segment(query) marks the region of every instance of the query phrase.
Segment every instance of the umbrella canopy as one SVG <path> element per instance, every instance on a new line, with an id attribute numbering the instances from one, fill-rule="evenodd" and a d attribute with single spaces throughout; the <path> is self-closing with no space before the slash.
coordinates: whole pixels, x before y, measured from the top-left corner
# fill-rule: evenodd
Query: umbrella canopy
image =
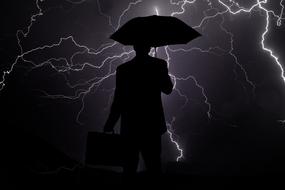
<path id="1" fill-rule="evenodd" d="M 152 15 L 154 16 L 141 17 L 137 17 L 132 19 L 125 24 L 120 28 L 113 34 L 112 34 L 110 38 L 123 44 L 124 45 L 135 45 L 142 44 L 147 45 L 151 47 L 158 47 L 168 45 L 185 44 L 194 39 L 202 35 L 182 21 L 175 17 L 167 16 L 162 16 Z"/>

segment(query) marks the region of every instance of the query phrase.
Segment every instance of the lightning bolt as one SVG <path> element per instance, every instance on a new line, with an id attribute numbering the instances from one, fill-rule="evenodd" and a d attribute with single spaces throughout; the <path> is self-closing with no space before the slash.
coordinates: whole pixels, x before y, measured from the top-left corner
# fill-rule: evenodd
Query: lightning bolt
<path id="1" fill-rule="evenodd" d="M 263 7 L 262 4 L 263 3 L 267 3 L 267 0 L 266 0 L 262 2 L 258 0 L 258 5 L 260 9 L 265 11 L 266 15 L 266 25 L 264 33 L 262 34 L 262 38 L 261 42 L 263 50 L 269 53 L 271 57 L 272 57 L 279 68 L 280 68 L 281 72 L 281 77 L 285 83 L 285 81 L 284 70 L 281 63 L 280 62 L 278 57 L 274 54 L 273 50 L 270 49 L 266 47 L 265 42 L 266 35 L 269 33 L 270 15 L 270 13 L 274 14 L 272 15 L 278 18 L 277 23 L 277 25 L 281 26 L 281 21 L 282 17 L 276 15 L 275 14 L 273 11 L 270 11 Z M 283 15 L 284 6 L 282 6 L 282 11 L 281 16 Z M 282 2 L 281 0 L 280 5 L 282 5 L 283 0 Z"/>
<path id="2" fill-rule="evenodd" d="M 220 15 L 224 15 L 227 13 L 235 15 L 245 12 L 246 13 L 251 13 L 254 9 L 258 8 L 265 12 L 266 18 L 266 25 L 263 33 L 261 37 L 261 41 L 262 49 L 270 55 L 280 69 L 281 73 L 281 78 L 285 83 L 284 69 L 278 58 L 271 49 L 267 48 L 265 44 L 266 36 L 269 32 L 270 18 L 271 13 L 277 20 L 277 26 L 281 26 L 283 18 L 283 14 L 284 10 L 283 0 L 280 1 L 280 6 L 282 7 L 281 12 L 278 16 L 274 11 L 266 9 L 263 5 L 269 2 L 266 0 L 261 1 L 259 0 L 249 8 L 247 9 L 242 7 L 236 2 L 232 0 L 227 1 L 232 5 L 228 5 L 222 1 L 218 0 L 219 4 L 227 9 L 223 11 L 217 11 L 217 13 L 213 15 L 209 16 L 205 16 L 201 21 L 199 25 L 198 25 L 193 28 L 201 28 L 204 22 L 210 19 L 215 18 Z M 234 59 L 235 63 L 240 69 L 244 74 L 245 78 L 247 82 L 252 87 L 253 93 L 255 90 L 255 84 L 250 80 L 246 71 L 243 66 L 239 63 L 238 58 L 234 53 L 234 35 L 223 27 L 224 18 L 222 16 L 223 20 L 220 24 L 220 27 L 226 34 L 230 36 L 231 41 L 230 42 L 231 47 L 227 54 L 231 55 Z M 196 85 L 200 88 L 205 99 L 205 102 L 208 106 L 208 110 L 207 114 L 210 119 L 211 115 L 211 105 L 208 101 L 205 91 L 204 87 L 199 84 L 195 77 L 191 75 L 185 78 L 180 78 L 180 80 L 186 80 L 191 79 L 195 81 Z M 169 2 L 173 5 L 179 5 L 181 11 L 171 13 L 171 16 L 183 15 L 186 11 L 185 6 L 188 4 L 192 4 L 196 2 L 195 0 L 191 1 L 185 0 L 174 3 L 172 0 Z M 182 48 L 174 50 L 169 49 L 173 52 L 183 51 L 184 52 L 189 52 L 194 50 L 198 50 L 203 53 L 204 52 L 211 53 L 211 49 L 215 48 L 210 48 L 207 50 L 203 50 L 199 48 L 195 47 L 190 49 L 182 49 Z M 180 153 L 176 160 L 179 161 L 183 156 L 183 152 L 180 148 L 178 143 L 173 140 L 171 132 L 169 132 L 171 140 L 176 146 Z M 235 12 L 230 8 L 234 6 L 238 8 Z M 185 97 L 188 101 L 187 97 L 179 92 L 181 96 Z M 208 1 L 209 5 L 212 5 L 211 1 Z M 285 119 L 284 121 L 280 121 L 281 123 L 285 123 Z M 174 75 L 173 77 L 177 80 L 177 79 Z"/>
<path id="3" fill-rule="evenodd" d="M 30 20 L 30 24 L 27 26 L 26 31 L 26 32 L 22 30 L 17 30 L 16 35 L 17 40 L 19 48 L 20 48 L 20 55 L 17 56 L 15 60 L 12 64 L 9 70 L 3 71 L 2 78 L 2 79 L 0 82 L 0 92 L 2 91 L 5 85 L 5 80 L 7 75 L 8 75 L 13 71 L 14 67 L 20 59 L 23 59 L 24 53 L 21 43 L 20 34 L 24 35 L 23 36 L 23 37 L 27 37 L 28 35 L 29 34 L 34 22 L 36 22 L 37 18 L 43 15 L 43 12 L 40 6 L 39 7 L 39 2 L 43 2 L 45 0 L 36 0 L 36 6 L 38 11 L 39 12 L 31 16 Z"/>
<path id="4" fill-rule="evenodd" d="M 159 15 L 159 12 L 158 7 L 155 7 L 155 11 L 156 15 Z"/>
<path id="5" fill-rule="evenodd" d="M 183 157 L 183 149 L 181 148 L 180 147 L 179 143 L 175 140 L 176 138 L 174 140 L 175 132 L 174 134 L 173 123 L 174 123 L 176 118 L 174 117 L 173 117 L 171 122 L 169 123 L 167 123 L 167 128 L 168 126 L 167 132 L 169 135 L 171 141 L 176 147 L 179 153 L 179 154 L 176 158 L 177 163 L 180 159 L 184 158 Z"/>
<path id="6" fill-rule="evenodd" d="M 60 37 L 58 42 L 45 45 L 28 50 L 24 50 L 22 43 L 22 38 L 27 38 L 33 26 L 37 21 L 39 17 L 44 16 L 44 13 L 40 5 L 45 0 L 34 0 L 37 8 L 37 13 L 31 16 L 29 25 L 23 30 L 16 31 L 16 37 L 20 51 L 20 54 L 15 57 L 15 60 L 7 70 L 3 71 L 0 83 L 0 92 L 4 89 L 6 78 L 13 71 L 15 66 L 20 60 L 33 64 L 32 70 L 38 69 L 45 65 L 50 65 L 57 73 L 65 73 L 69 71 L 79 72 L 89 68 L 99 70 L 108 66 L 108 72 L 100 77 L 97 76 L 83 82 L 71 84 L 66 77 L 66 85 L 74 90 L 74 95 L 70 96 L 59 94 L 52 94 L 42 91 L 44 97 L 55 99 L 59 99 L 80 100 L 82 105 L 77 115 L 76 121 L 81 125 L 80 116 L 85 107 L 85 97 L 92 91 L 96 92 L 103 82 L 116 74 L 113 68 L 113 63 L 119 60 L 124 62 L 130 59 L 134 52 L 125 50 L 123 47 L 122 52 L 106 57 L 98 66 L 91 63 L 75 63 L 74 59 L 76 56 L 85 54 L 95 56 L 102 55 L 107 51 L 118 46 L 117 42 L 103 44 L 97 49 L 93 49 L 85 45 L 80 44 L 73 36 Z M 277 26 L 281 26 L 284 19 L 284 0 L 280 1 L 281 10 L 279 14 L 272 10 L 267 9 L 265 5 L 268 4 L 268 0 L 257 0 L 249 8 L 245 8 L 239 5 L 236 1 L 230 0 L 205 0 L 210 8 L 203 12 L 204 16 L 199 24 L 193 27 L 198 29 L 203 27 L 205 23 L 219 16 L 223 18 L 219 25 L 221 29 L 230 39 L 230 49 L 227 50 L 220 47 L 211 47 L 207 49 L 202 49 L 198 47 L 194 47 L 187 49 L 180 48 L 176 49 L 172 49 L 166 45 L 164 48 L 167 58 L 168 65 L 172 63 L 170 53 L 182 52 L 187 53 L 193 51 L 218 55 L 215 50 L 226 53 L 232 57 L 234 63 L 244 75 L 246 81 L 254 91 L 255 87 L 254 82 L 251 81 L 246 70 L 239 61 L 238 57 L 234 52 L 234 35 L 223 26 L 225 15 L 238 15 L 242 13 L 246 13 L 250 14 L 254 11 L 260 11 L 264 13 L 265 21 L 264 31 L 260 37 L 260 42 L 262 50 L 269 55 L 280 70 L 280 76 L 285 84 L 284 70 L 279 58 L 274 51 L 266 46 L 266 38 L 269 33 L 269 28 L 271 23 L 275 18 Z M 43 62 L 39 63 L 26 59 L 26 56 L 32 53 L 61 46 L 64 41 L 70 41 L 79 49 L 68 59 L 64 57 L 53 57 Z M 212 109 L 206 90 L 193 75 L 182 77 L 170 74 L 174 82 L 174 89 L 180 97 L 185 99 L 184 107 L 189 100 L 187 96 L 183 94 L 181 90 L 177 88 L 177 83 L 180 81 L 192 80 L 200 91 L 204 99 L 204 103 L 207 107 L 206 115 L 210 120 L 213 116 Z M 98 12 L 104 17 L 108 19 L 108 24 L 114 31 L 120 27 L 123 17 L 136 5 L 143 2 L 143 0 L 132 1 L 128 4 L 127 8 L 123 10 L 118 19 L 117 24 L 113 24 L 112 17 L 104 13 L 101 8 L 99 0 L 97 0 Z M 169 14 L 172 16 L 180 16 L 187 13 L 187 6 L 195 5 L 198 1 L 196 0 L 184 0 L 176 1 L 170 0 L 170 5 L 178 7 L 180 11 L 174 11 Z M 167 123 L 169 136 L 171 141 L 176 147 L 179 153 L 175 161 L 180 161 L 183 157 L 183 150 L 177 141 L 178 136 L 175 133 L 174 127 L 175 117 L 174 115 L 172 121 Z M 75 1 L 67 0 L 66 1 L 75 5 L 84 3 L 86 0 Z M 59 67 L 55 64 L 59 61 L 64 62 L 64 65 Z M 154 7 L 155 14 L 159 15 L 159 7 Z M 222 9 L 221 11 L 213 6 L 216 2 Z M 214 14 L 207 14 L 208 10 L 216 10 Z M 284 120 L 279 122 L 285 123 Z"/>
<path id="7" fill-rule="evenodd" d="M 283 0 L 280 1 L 280 5 L 282 8 L 280 15 L 275 14 L 275 12 L 271 10 L 266 9 L 263 5 L 268 3 L 268 0 L 262 0 L 264 1 L 258 0 L 257 0 L 255 4 L 254 4 L 248 9 L 242 8 L 244 7 L 239 6 L 239 4 L 233 1 L 229 1 L 231 2 L 238 7 L 238 10 L 236 11 L 231 10 L 231 7 L 225 4 L 223 1 L 219 0 L 218 0 L 220 4 L 224 6 L 228 11 L 231 14 L 236 15 L 243 12 L 248 13 L 250 13 L 254 10 L 252 9 L 258 8 L 261 10 L 263 10 L 266 15 L 266 23 L 264 31 L 261 37 L 261 41 L 262 49 L 269 54 L 280 69 L 281 73 L 281 77 L 284 82 L 285 82 L 284 70 L 282 65 L 279 60 L 279 59 L 274 53 L 272 49 L 267 48 L 265 44 L 266 36 L 269 32 L 270 18 L 270 14 L 272 14 L 277 20 L 277 26 L 281 26 L 282 22 L 284 9 Z"/>

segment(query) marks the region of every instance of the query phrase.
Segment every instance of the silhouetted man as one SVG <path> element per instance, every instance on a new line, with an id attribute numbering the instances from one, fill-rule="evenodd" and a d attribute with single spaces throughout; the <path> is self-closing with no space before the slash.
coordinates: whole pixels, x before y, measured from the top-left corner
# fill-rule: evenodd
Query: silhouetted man
<path id="1" fill-rule="evenodd" d="M 114 98 L 109 117 L 104 127 L 104 132 L 111 132 L 119 118 L 121 117 L 121 123 L 120 134 L 125 138 L 125 156 L 124 173 L 127 175 L 135 174 L 137 169 L 139 158 L 139 154 L 140 152 L 144 160 L 147 171 L 152 174 L 160 173 L 161 169 L 161 160 L 160 156 L 161 152 L 161 135 L 167 131 L 165 120 L 161 98 L 161 92 L 168 94 L 172 93 L 173 85 L 171 79 L 168 73 L 167 63 L 163 60 L 149 56 L 150 47 L 143 45 L 135 45 L 134 48 L 136 55 L 132 60 L 117 67 L 116 74 L 116 86 Z"/>

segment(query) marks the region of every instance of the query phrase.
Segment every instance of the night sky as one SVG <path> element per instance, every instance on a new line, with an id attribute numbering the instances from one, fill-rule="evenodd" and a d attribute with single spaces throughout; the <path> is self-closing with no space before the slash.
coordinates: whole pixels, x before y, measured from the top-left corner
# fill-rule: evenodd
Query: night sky
<path id="1" fill-rule="evenodd" d="M 70 158 L 80 162 L 84 161 L 86 137 L 89 131 L 102 131 L 109 112 L 115 85 L 115 70 L 117 66 L 133 58 L 134 54 L 131 47 L 115 43 L 108 37 L 119 27 L 133 17 L 154 15 L 158 9 L 159 15 L 172 15 L 179 18 L 200 32 L 202 36 L 185 45 L 162 47 L 158 49 L 158 57 L 169 61 L 169 72 L 177 85 L 170 96 L 162 95 L 164 110 L 170 133 L 163 135 L 163 148 L 162 159 L 164 163 L 175 162 L 181 153 L 169 137 L 172 132 L 172 138 L 183 152 L 183 156 L 178 160 L 184 163 L 202 166 L 214 174 L 227 169 L 234 174 L 246 170 L 255 172 L 267 172 L 284 171 L 285 126 L 282 122 L 285 118 L 285 79 L 282 75 L 282 68 L 285 64 L 284 23 L 283 7 L 285 2 L 269 0 L 265 3 L 258 4 L 261 0 L 240 1 L 236 0 L 236 4 L 227 0 L 194 0 L 190 1 L 166 0 L 80 0 L 47 0 L 43 1 L 27 0 L 25 1 L 7 1 L 1 5 L 0 58 L 0 95 L 1 125 L 8 137 L 16 144 L 23 143 L 14 136 L 29 135 L 42 139 Z M 262 38 L 264 34 L 265 49 L 262 46 Z M 264 49 L 272 50 L 273 55 Z M 119 131 L 119 122 L 115 130 Z M 11 70 L 9 74 L 4 73 Z"/>

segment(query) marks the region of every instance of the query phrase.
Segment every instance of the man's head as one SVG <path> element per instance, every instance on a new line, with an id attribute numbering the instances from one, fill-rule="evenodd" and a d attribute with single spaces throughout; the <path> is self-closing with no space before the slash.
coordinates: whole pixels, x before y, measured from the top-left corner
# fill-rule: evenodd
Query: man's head
<path id="1" fill-rule="evenodd" d="M 147 56 L 149 54 L 151 47 L 146 45 L 138 44 L 140 45 L 134 45 L 134 49 L 136 53 L 136 56 Z"/>

